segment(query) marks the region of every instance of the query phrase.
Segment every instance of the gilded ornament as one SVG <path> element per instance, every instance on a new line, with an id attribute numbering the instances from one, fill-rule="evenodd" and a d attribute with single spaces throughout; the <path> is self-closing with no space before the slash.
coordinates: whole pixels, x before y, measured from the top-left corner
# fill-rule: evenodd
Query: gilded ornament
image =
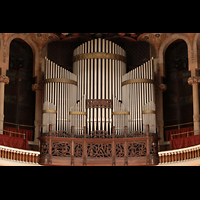
<path id="1" fill-rule="evenodd" d="M 56 114 L 58 112 L 55 110 L 43 110 L 43 113 L 51 113 Z"/>
<path id="2" fill-rule="evenodd" d="M 74 62 L 85 59 L 109 59 L 118 60 L 126 63 L 126 57 L 125 57 L 121 55 L 108 53 L 100 52 L 96 52 L 94 53 L 80 54 L 73 57 L 73 62 Z"/>
<path id="3" fill-rule="evenodd" d="M 143 113 L 141 114 L 156 114 L 156 111 L 152 110 L 146 110 L 141 112 Z"/>
<path id="4" fill-rule="evenodd" d="M 69 115 L 87 115 L 87 112 L 75 111 L 71 111 L 70 110 Z"/>
<path id="5" fill-rule="evenodd" d="M 122 86 L 129 84 L 136 83 L 154 83 L 154 81 L 150 79 L 129 79 L 131 80 L 127 80 L 123 82 L 122 81 Z"/>

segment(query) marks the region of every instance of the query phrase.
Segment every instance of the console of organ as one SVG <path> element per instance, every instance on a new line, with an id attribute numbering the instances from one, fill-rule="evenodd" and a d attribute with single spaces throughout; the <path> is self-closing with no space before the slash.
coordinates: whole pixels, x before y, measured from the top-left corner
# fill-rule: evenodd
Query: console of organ
<path id="1" fill-rule="evenodd" d="M 119 135 L 124 133 L 124 126 L 127 126 L 129 132 L 140 131 L 145 131 L 146 124 L 150 124 L 150 132 L 156 133 L 154 86 L 154 82 L 153 59 L 127 73 L 126 72 L 126 51 L 113 42 L 100 38 L 83 43 L 73 51 L 73 73 L 70 72 L 54 63 L 46 58 L 44 95 L 43 116 L 43 132 L 48 132 L 47 128 L 49 124 L 53 124 L 53 131 L 65 131 L 70 132 L 71 127 L 74 126 L 75 134 L 82 135 L 85 126 L 88 134 L 99 130 L 104 131 L 108 134 L 111 134 L 113 125 L 115 128 L 115 133 Z"/>

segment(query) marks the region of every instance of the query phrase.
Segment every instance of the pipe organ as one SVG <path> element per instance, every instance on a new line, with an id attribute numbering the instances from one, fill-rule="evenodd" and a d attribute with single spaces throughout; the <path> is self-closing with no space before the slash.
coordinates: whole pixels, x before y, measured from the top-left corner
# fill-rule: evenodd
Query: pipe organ
<path id="1" fill-rule="evenodd" d="M 43 115 L 43 132 L 48 132 L 48 128 L 49 124 L 52 124 L 52 130 L 55 131 L 60 131 L 64 130 L 69 132 L 70 130 L 69 112 L 69 108 L 74 105 L 74 102 L 76 102 L 77 78 L 78 77 L 74 74 L 54 63 L 46 58 L 46 64 L 44 78 L 44 92 Z"/>
<path id="2" fill-rule="evenodd" d="M 46 58 L 46 64 L 44 80 L 43 128 L 43 132 L 48 132 L 47 128 L 49 124 L 53 124 L 53 131 L 63 131 L 70 132 L 72 125 L 76 135 L 83 135 L 85 126 L 88 135 L 97 131 L 104 131 L 104 133 L 111 135 L 113 126 L 115 126 L 115 133 L 121 136 L 124 132 L 124 127 L 127 126 L 129 132 L 140 131 L 145 131 L 146 124 L 150 124 L 150 131 L 156 133 L 155 102 L 153 59 L 127 73 L 126 72 L 126 54 L 125 50 L 113 42 L 99 38 L 84 43 L 76 48 L 73 53 L 73 73 L 70 72 L 54 63 Z"/>
<path id="3" fill-rule="evenodd" d="M 123 98 L 122 100 L 124 104 L 128 109 L 130 111 L 130 115 L 128 117 L 128 125 L 129 131 L 146 131 L 146 124 L 150 124 L 149 125 L 150 132 L 155 133 L 156 131 L 156 118 L 155 113 L 156 115 L 155 106 L 155 96 L 154 81 L 153 58 L 147 62 L 122 76 L 122 90 Z"/>

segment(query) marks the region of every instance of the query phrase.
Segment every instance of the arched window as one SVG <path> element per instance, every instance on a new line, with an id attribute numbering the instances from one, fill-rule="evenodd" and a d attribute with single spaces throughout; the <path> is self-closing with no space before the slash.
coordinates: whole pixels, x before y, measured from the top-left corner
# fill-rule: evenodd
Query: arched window
<path id="1" fill-rule="evenodd" d="M 191 75 L 191 73 L 188 69 L 188 54 L 187 45 L 185 41 L 181 40 L 175 40 L 167 49 L 165 55 L 165 71 L 166 77 L 164 78 L 164 82 L 167 86 L 167 90 L 163 93 L 164 119 L 164 125 L 167 126 L 181 124 L 191 122 L 193 121 L 193 108 L 192 87 L 188 83 L 188 79 Z M 179 127 L 173 127 L 174 130 Z M 188 126 L 192 126 L 191 124 Z"/>
<path id="2" fill-rule="evenodd" d="M 9 70 L 7 71 L 7 75 L 10 80 L 9 84 L 5 86 L 5 95 L 4 112 L 5 116 L 4 121 L 9 122 L 33 126 L 35 117 L 35 94 L 32 90 L 32 84 L 34 83 L 33 76 L 33 53 L 31 47 L 24 41 L 20 39 L 14 39 L 10 45 L 9 66 Z M 9 124 L 4 124 L 7 126 Z"/>

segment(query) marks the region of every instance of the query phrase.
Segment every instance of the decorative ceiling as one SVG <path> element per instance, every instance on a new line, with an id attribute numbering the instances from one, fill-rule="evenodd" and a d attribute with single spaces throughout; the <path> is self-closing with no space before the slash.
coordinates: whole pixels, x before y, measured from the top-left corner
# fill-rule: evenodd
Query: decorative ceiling
<path id="1" fill-rule="evenodd" d="M 137 41 L 137 38 L 143 33 L 56 33 L 60 38 L 62 40 L 73 37 L 86 37 L 97 38 L 101 37 L 102 38 L 119 37 L 125 37 L 129 39 L 131 39 Z"/>

